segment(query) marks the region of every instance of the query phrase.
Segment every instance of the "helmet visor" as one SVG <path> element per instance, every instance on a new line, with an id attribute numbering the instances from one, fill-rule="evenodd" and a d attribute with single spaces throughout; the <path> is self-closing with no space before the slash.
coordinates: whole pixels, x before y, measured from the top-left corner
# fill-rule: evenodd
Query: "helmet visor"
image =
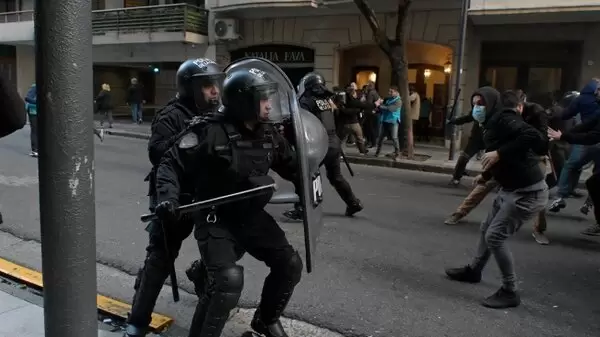
<path id="1" fill-rule="evenodd" d="M 281 104 L 286 99 L 279 94 L 278 87 L 276 83 L 266 84 L 255 87 L 255 101 L 257 105 L 256 108 L 258 121 L 262 123 L 278 123 L 282 122 L 287 111 L 289 111 L 289 107 Z"/>
<path id="2" fill-rule="evenodd" d="M 221 95 L 225 76 L 224 72 L 219 74 L 202 75 L 192 76 L 192 86 L 194 95 L 194 99 L 198 107 L 217 107 L 221 105 Z"/>

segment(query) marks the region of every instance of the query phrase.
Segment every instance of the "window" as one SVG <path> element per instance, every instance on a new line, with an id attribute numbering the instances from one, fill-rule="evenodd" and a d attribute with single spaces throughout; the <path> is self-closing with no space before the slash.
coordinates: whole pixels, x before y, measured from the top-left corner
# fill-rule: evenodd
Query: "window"
<path id="1" fill-rule="evenodd" d="M 530 93 L 551 93 L 555 92 L 560 91 L 561 87 L 562 77 L 562 68 L 533 68 L 533 67 L 529 69 L 528 84 L 527 88 Z"/>
<path id="2" fill-rule="evenodd" d="M 518 71 L 518 67 L 491 67 L 486 70 L 485 75 L 485 80 L 487 82 L 483 85 L 490 85 L 494 87 L 501 92 L 507 90 L 513 90 L 517 87 Z"/>
<path id="3" fill-rule="evenodd" d="M 105 9 L 105 0 L 93 0 L 92 3 L 92 10 L 101 10 Z"/>
<path id="4" fill-rule="evenodd" d="M 18 1 L 14 0 L 0 0 L 0 12 L 14 12 L 18 11 L 17 6 Z"/>

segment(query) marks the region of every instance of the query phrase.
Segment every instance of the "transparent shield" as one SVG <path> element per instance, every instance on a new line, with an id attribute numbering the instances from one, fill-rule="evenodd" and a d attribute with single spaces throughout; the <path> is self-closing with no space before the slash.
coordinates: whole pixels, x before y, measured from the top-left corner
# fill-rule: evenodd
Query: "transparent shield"
<path id="1" fill-rule="evenodd" d="M 289 115 L 289 105 L 281 105 L 288 102 L 282 102 L 280 93 L 278 89 L 278 84 L 268 85 L 261 87 L 257 87 L 255 93 L 256 97 L 255 100 L 258 104 L 257 111 L 259 111 L 259 121 L 266 123 L 280 123 L 284 120 L 284 116 Z"/>
<path id="2" fill-rule="evenodd" d="M 198 76 L 192 77 L 192 87 L 194 91 L 194 98 L 198 106 L 204 106 L 204 104 L 208 103 L 212 105 L 219 106 L 221 105 L 221 94 L 225 77 L 224 72 L 223 74 L 206 76 Z"/>
<path id="3" fill-rule="evenodd" d="M 225 73 L 229 73 L 232 69 L 258 69 L 265 72 L 278 86 L 278 97 L 280 102 L 279 105 L 281 108 L 281 119 L 289 119 L 291 115 L 290 107 L 296 106 L 290 103 L 295 102 L 297 98 L 293 85 L 291 81 L 279 66 L 268 60 L 261 58 L 249 57 L 247 58 L 243 58 L 232 63 L 224 69 Z"/>

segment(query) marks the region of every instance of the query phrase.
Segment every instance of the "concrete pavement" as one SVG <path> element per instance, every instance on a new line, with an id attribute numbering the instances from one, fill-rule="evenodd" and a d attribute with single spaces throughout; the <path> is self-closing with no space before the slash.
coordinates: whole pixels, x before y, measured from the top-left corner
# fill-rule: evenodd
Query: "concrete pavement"
<path id="1" fill-rule="evenodd" d="M 523 290 L 523 306 L 513 310 L 495 311 L 482 308 L 477 301 L 497 290 L 499 283 L 497 269 L 493 261 L 484 273 L 484 282 L 478 285 L 465 285 L 447 281 L 443 275 L 443 268 L 468 263 L 478 236 L 478 224 L 490 206 L 490 197 L 459 226 L 444 226 L 443 222 L 468 192 L 468 187 L 451 188 L 447 186 L 448 176 L 426 173 L 356 165 L 356 177 L 349 179 L 356 193 L 365 203 L 365 211 L 351 219 L 342 216 L 344 206 L 329 185 L 325 186 L 326 223 L 318 247 L 316 271 L 303 277 L 285 315 L 336 331 L 345 336 L 471 336 L 475 337 L 536 336 L 560 336 L 591 337 L 600 335 L 600 309 L 595 299 L 600 297 L 597 281 L 600 276 L 600 240 L 578 234 L 592 220 L 577 213 L 577 208 L 584 200 L 573 200 L 565 211 L 549 217 L 550 246 L 538 246 L 531 237 L 529 224 L 510 242 L 517 262 L 519 285 Z M 146 186 L 142 179 L 149 168 L 144 140 L 107 136 L 104 143 L 97 143 L 95 156 L 99 292 L 124 300 L 132 297 L 132 276 L 125 277 L 121 271 L 133 275 L 142 263 L 147 236 L 139 219 L 140 214 L 147 212 Z M 26 129 L 0 141 L 0 201 L 5 223 L 0 228 L 21 238 L 40 240 L 36 159 L 28 157 L 28 130 Z M 241 261 L 246 271 L 246 286 L 241 302 L 242 308 L 252 308 L 259 297 L 266 269 L 262 264 L 247 256 Z M 35 242 L 18 240 L 0 243 L 0 256 L 38 269 L 41 264 L 39 251 L 34 248 Z M 188 326 L 195 304 L 195 296 L 184 294 L 181 303 L 174 304 L 166 287 L 157 306 L 157 311 L 174 317 L 180 326 Z M 176 264 L 182 287 L 191 292 L 192 286 L 183 276 L 183 271 L 198 255 L 194 240 L 187 240 Z M 281 221 L 281 225 L 293 245 L 303 251 L 302 230 L 300 224 Z M 269 207 L 279 221 L 284 207 Z M 292 187 L 282 183 L 282 189 Z"/>

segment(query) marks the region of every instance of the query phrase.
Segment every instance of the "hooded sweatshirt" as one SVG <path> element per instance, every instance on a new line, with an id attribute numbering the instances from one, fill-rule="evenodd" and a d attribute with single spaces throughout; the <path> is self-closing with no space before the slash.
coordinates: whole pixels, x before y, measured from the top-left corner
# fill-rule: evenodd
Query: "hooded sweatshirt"
<path id="1" fill-rule="evenodd" d="M 600 105 L 598 101 L 597 91 L 600 84 L 597 80 L 592 80 L 586 84 L 580 92 L 580 95 L 571 102 L 571 103 L 563 113 L 563 120 L 567 120 L 572 118 L 579 114 L 581 118 L 581 122 L 584 123 L 600 116 Z"/>
<path id="2" fill-rule="evenodd" d="M 547 136 L 525 122 L 520 114 L 516 110 L 503 108 L 500 102 L 500 93 L 492 87 L 482 87 L 473 94 L 482 96 L 486 109 L 486 121 L 482 124 L 483 130 L 483 138 L 487 152 L 497 151 L 499 155 L 499 161 L 481 175 L 487 180 L 493 178 L 506 190 L 514 190 L 528 187 L 537 184 L 545 179 L 545 173 L 540 168 L 540 155 L 536 154 L 544 151 L 548 145 Z"/>
<path id="3" fill-rule="evenodd" d="M 31 115 L 37 115 L 37 89 L 36 84 L 33 84 L 28 91 L 25 98 L 27 112 Z"/>

